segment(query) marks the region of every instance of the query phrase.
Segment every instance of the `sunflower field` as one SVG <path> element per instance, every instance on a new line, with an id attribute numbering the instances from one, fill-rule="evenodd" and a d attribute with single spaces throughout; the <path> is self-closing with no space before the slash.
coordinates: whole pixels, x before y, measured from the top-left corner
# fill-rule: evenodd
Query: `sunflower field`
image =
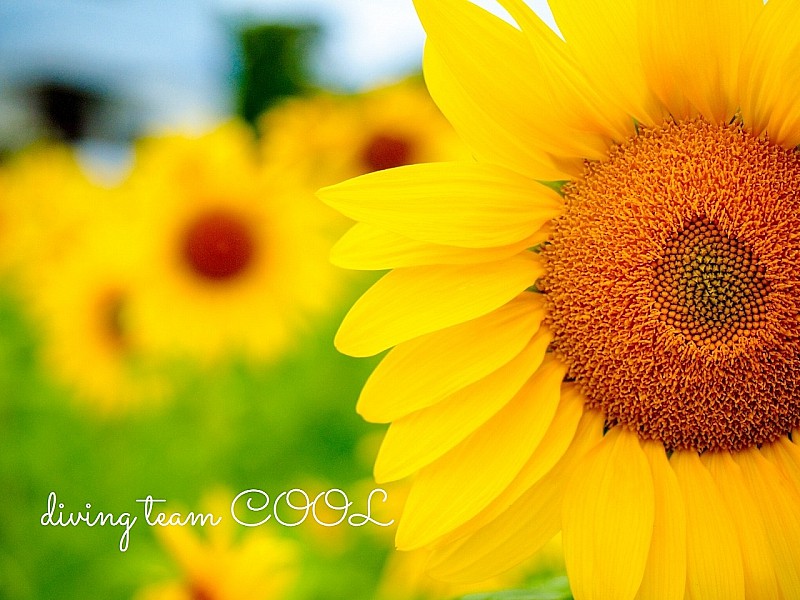
<path id="1" fill-rule="evenodd" d="M 226 44 L 203 29 L 199 7 L 174 0 L 159 17 L 43 0 L 0 8 L 0 600 L 800 600 L 800 124 L 797 31 L 800 6 L 788 0 L 625 0 L 603 3 L 587 0 L 406 0 L 425 41 L 418 60 L 402 72 L 362 85 L 337 85 L 326 77 L 317 21 L 228 20 Z M 375 14 L 400 32 L 400 16 L 364 1 L 355 13 Z M 114 45 L 133 30 L 147 32 L 127 55 Z M 350 3 L 308 1 L 309 11 Z"/>
<path id="2" fill-rule="evenodd" d="M 425 575 L 426 553 L 395 554 L 393 537 L 408 486 L 375 483 L 371 470 L 383 428 L 364 422 L 353 406 L 376 360 L 352 360 L 334 349 L 333 336 L 348 307 L 376 278 L 375 274 L 349 272 L 331 263 L 331 248 L 353 224 L 314 197 L 318 189 L 358 175 L 420 161 L 457 160 L 470 155 L 431 100 L 418 74 L 358 92 L 333 91 L 292 73 L 306 73 L 307 49 L 258 71 L 258 50 L 276 51 L 304 30 L 266 25 L 244 30 L 241 43 L 256 57 L 239 80 L 240 111 L 200 131 L 174 128 L 144 133 L 129 142 L 129 156 L 112 176 L 87 159 L 63 122 L 50 123 L 23 147 L 8 143 L 0 164 L 0 361 L 2 428 L 0 456 L 0 597 L 10 600 L 78 599 L 195 600 L 442 598 L 503 587 L 522 576 L 475 586 L 442 583 Z M 541 563 L 546 576 L 560 574 L 561 562 L 552 548 Z M 347 242 L 333 254 L 347 262 Z"/>

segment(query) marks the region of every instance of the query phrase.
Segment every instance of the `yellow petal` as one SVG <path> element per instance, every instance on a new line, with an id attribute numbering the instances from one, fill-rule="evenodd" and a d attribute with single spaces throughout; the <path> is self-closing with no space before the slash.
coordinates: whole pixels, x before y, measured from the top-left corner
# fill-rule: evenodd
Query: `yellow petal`
<path id="1" fill-rule="evenodd" d="M 564 497 L 562 535 L 566 567 L 573 595 L 580 600 L 633 600 L 643 578 L 653 532 L 655 505 L 653 477 L 649 464 L 636 434 L 615 426 L 579 465 L 570 480 Z"/>
<path id="2" fill-rule="evenodd" d="M 734 457 L 741 470 L 747 485 L 756 499 L 763 519 L 772 553 L 772 559 L 777 579 L 785 600 L 797 600 L 800 596 L 800 498 L 776 467 L 754 448 L 735 453 Z"/>
<path id="3" fill-rule="evenodd" d="M 652 540 L 649 550 L 644 576 L 636 596 L 636 600 L 680 600 L 684 599 L 686 580 L 686 520 L 683 500 L 676 477 L 669 464 L 663 447 L 659 442 L 645 441 L 642 446 L 649 463 L 654 483 L 655 508 Z"/>
<path id="4" fill-rule="evenodd" d="M 373 285 L 354 305 L 344 319 L 334 341 L 339 351 L 354 356 L 370 356 L 404 341 L 482 316 L 508 302 L 535 282 L 543 273 L 541 262 L 533 253 L 525 253 L 506 260 L 474 265 L 411 267 L 390 272 Z"/>
<path id="5" fill-rule="evenodd" d="M 579 157 L 574 157 L 569 164 L 557 164 L 556 160 L 530 141 L 532 136 L 520 134 L 513 129 L 514 123 L 507 123 L 502 113 L 496 113 L 479 104 L 457 79 L 440 54 L 431 43 L 426 43 L 423 55 L 423 70 L 428 90 L 435 102 L 464 142 L 480 162 L 496 164 L 536 180 L 547 181 L 567 180 L 582 173 L 583 163 Z"/>
<path id="6" fill-rule="evenodd" d="M 423 55 L 423 71 L 429 92 L 439 108 L 477 159 L 481 162 L 496 164 L 536 180 L 547 181 L 567 180 L 582 173 L 583 160 L 576 156 L 567 164 L 561 164 L 531 141 L 531 135 L 521 135 L 513 123 L 508 123 L 506 116 L 481 105 L 464 87 L 447 65 L 441 55 L 432 44 L 426 42 Z"/>
<path id="7" fill-rule="evenodd" d="M 474 105 L 503 131 L 538 149 L 562 158 L 602 158 L 617 133 L 609 123 L 609 107 L 602 104 L 567 57 L 563 47 L 558 49 L 545 42 L 540 47 L 530 43 L 522 32 L 465 0 L 416 0 L 415 5 L 421 21 L 428 35 L 426 49 L 435 65 L 426 64 L 426 79 L 433 98 L 460 133 L 466 128 L 475 128 L 481 123 L 452 118 L 448 96 L 458 87 L 472 104 L 470 113 L 475 114 Z"/>
<path id="8" fill-rule="evenodd" d="M 369 422 L 389 422 L 436 403 L 494 372 L 520 354 L 537 331 L 545 313 L 541 295 L 525 291 L 505 305 L 481 317 L 428 334 L 401 344 L 388 353 L 364 385 L 357 407 L 358 412 Z M 536 343 L 543 355 L 549 335 Z M 525 369 L 524 365 L 510 368 L 506 376 Z M 527 374 L 536 370 L 533 364 Z"/>
<path id="9" fill-rule="evenodd" d="M 571 38 L 565 43 L 521 0 L 497 0 L 514 19 L 528 41 L 533 59 L 527 68 L 538 73 L 538 86 L 544 107 L 555 110 L 549 118 L 562 119 L 566 134 L 583 136 L 600 133 L 605 140 L 623 140 L 634 134 L 634 123 L 629 112 L 618 100 L 625 93 L 606 84 L 596 85 L 582 65 L 576 61 Z M 615 15 L 623 24 L 616 27 L 624 26 L 624 20 Z M 557 148 L 553 154 L 562 154 Z"/>
<path id="10" fill-rule="evenodd" d="M 504 489 L 502 493 L 474 518 L 442 538 L 442 544 L 453 542 L 470 534 L 494 520 L 552 470 L 564 456 L 574 439 L 579 435 L 578 426 L 584 413 L 585 400 L 574 383 L 566 383 L 562 385 L 560 402 L 554 417 L 544 437 L 531 456 L 511 483 Z M 588 436 L 585 430 L 581 435 Z"/>
<path id="11" fill-rule="evenodd" d="M 640 0 L 639 38 L 642 58 L 649 85 L 675 118 L 684 118 L 700 114 L 712 122 L 725 122 L 731 119 L 739 108 L 738 87 L 739 57 L 746 37 L 761 7 L 761 0 L 705 0 L 701 2 L 686 2 L 679 0 Z"/>
<path id="12" fill-rule="evenodd" d="M 647 125 L 661 124 L 662 118 L 660 106 L 647 85 L 640 55 L 637 36 L 636 0 L 550 0 L 549 4 L 559 29 L 566 39 L 567 47 L 595 88 L 617 105 L 620 111 Z M 499 0 L 500 4 L 512 11 L 512 15 L 520 15 L 526 8 L 522 0 Z"/>
<path id="13" fill-rule="evenodd" d="M 702 460 L 713 477 L 726 505 L 729 510 L 738 534 L 739 543 L 742 553 L 745 584 L 745 597 L 767 600 L 779 600 L 781 597 L 776 579 L 774 566 L 770 557 L 770 549 L 765 527 L 755 500 L 748 489 L 743 477 L 741 471 L 728 452 L 708 452 L 703 455 Z"/>
<path id="14" fill-rule="evenodd" d="M 332 263 L 342 268 L 364 270 L 381 270 L 415 266 L 439 264 L 466 264 L 495 261 L 505 259 L 544 242 L 550 236 L 550 226 L 545 226 L 524 240 L 510 245 L 477 249 L 451 246 L 422 242 L 364 223 L 357 223 L 332 247 L 330 259 Z"/>
<path id="15" fill-rule="evenodd" d="M 800 495 L 800 447 L 792 443 L 788 438 L 784 437 L 774 442 L 762 446 L 762 454 L 780 470 L 784 477 L 793 487 L 798 495 Z"/>
<path id="16" fill-rule="evenodd" d="M 467 534 L 460 542 L 437 548 L 431 556 L 430 572 L 435 577 L 451 581 L 479 581 L 496 575 L 512 567 L 533 555 L 561 529 L 561 511 L 566 479 L 571 476 L 576 465 L 602 438 L 604 416 L 596 411 L 590 411 L 584 414 L 574 439 L 568 450 L 552 470 L 490 522 Z"/>
<path id="17" fill-rule="evenodd" d="M 556 411 L 561 384 L 567 368 L 555 359 L 546 361 L 512 400 L 488 421 L 452 450 L 419 472 L 410 491 L 403 515 L 398 525 L 396 544 L 399 549 L 409 550 L 429 544 L 473 517 L 490 503 L 515 477 L 541 440 Z"/>
<path id="18" fill-rule="evenodd" d="M 792 148 L 800 144 L 800 114 L 797 110 L 797 98 L 800 93 L 800 40 L 796 33 L 800 27 L 800 6 L 793 0 L 771 0 L 763 8 L 742 51 L 740 70 L 741 113 L 746 126 L 752 129 L 756 135 L 766 132 L 772 141 L 787 148 Z"/>
<path id="19" fill-rule="evenodd" d="M 464 439 L 505 405 L 522 387 L 531 375 L 539 368 L 551 339 L 549 332 L 543 330 L 538 333 L 524 350 L 510 362 L 493 373 L 430 407 L 417 411 L 394 422 L 387 432 L 377 457 L 374 470 L 375 478 L 378 483 L 399 479 L 411 474 L 438 458 Z"/>
<path id="20" fill-rule="evenodd" d="M 561 388 L 560 400 L 554 417 L 540 444 L 536 448 L 530 459 L 525 464 L 518 475 L 498 499 L 498 506 L 504 504 L 508 506 L 551 470 L 568 449 L 575 435 L 585 407 L 585 399 L 579 391 L 577 385 L 573 383 L 564 383 Z M 491 506 L 480 516 L 485 517 L 484 513 L 492 513 Z"/>
<path id="21" fill-rule="evenodd" d="M 674 451 L 670 460 L 677 477 L 685 503 L 687 535 L 687 600 L 744 600 L 744 577 L 741 553 L 737 536 L 731 516 L 711 476 L 694 451 Z"/>
<path id="22" fill-rule="evenodd" d="M 563 211 L 563 201 L 557 193 L 548 187 L 503 168 L 475 163 L 431 163 L 412 165 L 370 173 L 321 190 L 317 193 L 322 201 L 349 217 L 419 241 L 471 248 L 480 248 L 513 244 L 527 238 Z"/>

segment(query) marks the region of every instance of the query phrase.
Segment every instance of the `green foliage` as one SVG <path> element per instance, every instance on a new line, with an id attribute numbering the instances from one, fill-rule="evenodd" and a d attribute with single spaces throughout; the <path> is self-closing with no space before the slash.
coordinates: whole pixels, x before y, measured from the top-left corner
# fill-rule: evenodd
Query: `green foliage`
<path id="1" fill-rule="evenodd" d="M 562 576 L 544 580 L 532 585 L 530 589 L 514 590 L 508 590 L 484 594 L 474 594 L 463 597 L 462 600 L 572 600 L 572 596 L 570 590 L 568 581 L 566 577 Z"/>
<path id="2" fill-rule="evenodd" d="M 560 180 L 558 181 L 541 181 L 542 184 L 550 188 L 563 197 L 564 193 L 563 187 L 569 182 L 565 180 Z"/>
<path id="3" fill-rule="evenodd" d="M 238 84 L 238 114 L 254 126 L 259 115 L 281 99 L 307 91 L 310 87 L 307 69 L 309 51 L 319 31 L 316 25 L 303 25 L 295 26 L 268 24 L 248 26 L 241 31 L 240 38 L 242 57 L 242 66 Z"/>
<path id="4" fill-rule="evenodd" d="M 135 500 L 149 494 L 168 500 L 167 510 L 205 510 L 202 502 L 207 493 L 221 487 L 233 495 L 248 488 L 264 489 L 272 496 L 297 486 L 313 494 L 335 486 L 346 491 L 359 509 L 365 508 L 359 485 L 372 477 L 370 459 L 364 456 L 361 439 L 378 430 L 360 419 L 354 409 L 359 390 L 376 361 L 351 359 L 336 352 L 331 339 L 342 314 L 334 314 L 324 325 L 298 339 L 295 350 L 273 365 L 255 365 L 236 360 L 209 370 L 190 365 L 174 365 L 171 372 L 179 391 L 162 406 L 105 419 L 77 403 L 50 378 L 37 359 L 35 329 L 23 318 L 16 303 L 0 293 L 0 386 L 0 490 L 0 598 L 11 600 L 129 599 L 143 586 L 180 577 L 176 566 L 141 520 L 132 530 L 128 552 L 117 550 L 121 529 L 114 527 L 42 527 L 39 522 L 52 490 L 69 510 L 81 510 L 87 501 L 97 510 L 141 512 Z M 362 529 L 341 526 L 342 545 L 333 551 L 314 541 L 313 522 L 292 529 L 273 526 L 274 534 L 298 539 L 301 583 L 293 599 L 371 599 L 392 538 Z"/>

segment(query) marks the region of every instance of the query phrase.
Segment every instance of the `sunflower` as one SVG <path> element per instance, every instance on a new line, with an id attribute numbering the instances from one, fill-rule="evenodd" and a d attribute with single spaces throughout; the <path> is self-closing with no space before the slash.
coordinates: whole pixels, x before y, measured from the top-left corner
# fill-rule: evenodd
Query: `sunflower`
<path id="1" fill-rule="evenodd" d="M 313 184 L 315 188 L 369 172 L 415 163 L 467 158 L 466 149 L 431 99 L 423 84 L 413 78 L 353 95 L 322 94 L 308 98 L 293 98 L 264 114 L 260 122 L 266 159 L 284 165 L 286 169 L 300 172 L 302 177 Z"/>
<path id="2" fill-rule="evenodd" d="M 40 353 L 44 364 L 50 374 L 71 391 L 78 401 L 102 414 L 118 414 L 143 406 L 151 406 L 164 398 L 168 389 L 167 381 L 156 365 L 142 349 L 136 328 L 128 321 L 128 307 L 142 287 L 139 251 L 142 238 L 132 235 L 129 223 L 122 223 L 123 210 L 118 219 L 110 214 L 93 219 L 73 246 L 62 256 L 57 268 L 40 269 L 24 278 L 23 294 L 41 335 Z M 99 206 L 123 208 L 106 195 L 85 198 Z"/>
<path id="3" fill-rule="evenodd" d="M 136 600 L 272 600 L 286 597 L 297 577 L 297 550 L 292 542 L 266 533 L 265 529 L 247 529 L 234 524 L 232 519 L 223 517 L 218 525 L 205 524 L 202 536 L 198 535 L 191 527 L 171 526 L 155 528 L 159 540 L 181 571 L 181 580 L 152 585 L 143 589 L 135 596 Z M 209 514 L 218 517 L 227 513 L 228 507 L 219 495 L 211 495 L 206 504 L 213 509 Z M 237 529 L 243 530 L 241 536 L 237 536 Z"/>
<path id="4" fill-rule="evenodd" d="M 394 553 L 389 556 L 383 570 L 375 598 L 379 600 L 439 600 L 460 598 L 468 594 L 483 594 L 505 589 L 521 587 L 529 574 L 535 574 L 536 579 L 547 579 L 555 575 L 563 576 L 564 568 L 560 535 L 557 535 L 540 549 L 523 568 L 516 568 L 484 581 L 467 583 L 452 583 L 435 579 L 427 573 L 426 566 L 429 559 L 430 550 L 424 548 L 413 551 Z"/>
<path id="5" fill-rule="evenodd" d="M 66 250 L 72 246 L 96 207 L 88 198 L 96 198 L 100 188 L 92 183 L 69 148 L 58 145 L 42 145 L 32 147 L 9 158 L 0 173 L 0 270 L 24 277 L 31 268 L 36 269 L 46 264 L 55 269 Z"/>
<path id="6" fill-rule="evenodd" d="M 197 138 L 174 136 L 145 140 L 137 149 L 137 155 L 126 188 L 133 201 L 147 204 L 149 239 L 145 259 L 147 284 L 130 309 L 131 318 L 141 330 L 143 345 L 154 353 L 213 361 L 233 353 L 258 361 L 270 359 L 287 346 L 310 314 L 330 307 L 335 289 L 336 274 L 323 260 L 330 246 L 323 232 L 326 225 L 310 194 L 286 174 L 258 161 L 254 140 L 243 126 L 232 122 Z"/>
<path id="7" fill-rule="evenodd" d="M 43 366 L 53 378 L 70 390 L 78 400 L 102 413 L 110 413 L 154 400 L 162 395 L 163 383 L 137 352 L 136 334 L 128 326 L 125 316 L 126 306 L 137 288 L 137 259 L 142 237 L 131 228 L 129 205 L 112 189 L 101 187 L 91 182 L 68 148 L 54 146 L 33 149 L 15 157 L 8 165 L 6 193 L 3 198 L 3 261 L 10 271 L 14 292 L 23 302 L 41 339 L 38 349 Z"/>
<path id="8" fill-rule="evenodd" d="M 342 323 L 335 344 L 354 356 L 372 355 L 395 345 L 365 384 L 357 408 L 367 420 L 391 423 L 375 463 L 375 476 L 381 482 L 417 473 L 395 537 L 399 549 L 432 548 L 431 573 L 455 580 L 481 579 L 523 561 L 560 529 L 572 589 L 576 599 L 800 598 L 800 322 L 800 163 L 796 27 L 800 25 L 800 4 L 779 0 L 594 2 L 550 0 L 563 40 L 519 0 L 499 0 L 514 22 L 508 23 L 464 0 L 415 0 L 428 37 L 423 68 L 432 97 L 475 154 L 475 161 L 409 166 L 368 175 L 322 191 L 321 199 L 359 222 L 336 248 L 336 262 L 355 268 L 394 268 L 361 297 Z"/>

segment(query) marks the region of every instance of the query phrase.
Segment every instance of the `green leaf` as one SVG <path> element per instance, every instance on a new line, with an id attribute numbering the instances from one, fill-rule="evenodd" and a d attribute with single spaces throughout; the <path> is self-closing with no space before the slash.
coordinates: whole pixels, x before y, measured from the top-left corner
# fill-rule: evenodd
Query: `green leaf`
<path id="1" fill-rule="evenodd" d="M 563 187 L 570 181 L 566 180 L 561 180 L 557 181 L 540 181 L 538 182 L 550 188 L 560 195 L 564 197 L 564 192 Z"/>
<path id="2" fill-rule="evenodd" d="M 572 600 L 572 596 L 570 590 L 568 581 L 566 577 L 560 576 L 549 580 L 538 585 L 534 588 L 528 589 L 498 591 L 490 593 L 472 594 L 464 597 L 460 600 Z"/>
<path id="3" fill-rule="evenodd" d="M 284 25 L 267 23 L 247 26 L 240 34 L 241 57 L 242 61 L 238 84 L 238 114 L 252 125 L 256 124 L 259 116 L 266 110 L 284 98 L 303 93 L 311 89 L 308 75 L 309 53 L 319 32 L 319 27 L 313 24 Z"/>

